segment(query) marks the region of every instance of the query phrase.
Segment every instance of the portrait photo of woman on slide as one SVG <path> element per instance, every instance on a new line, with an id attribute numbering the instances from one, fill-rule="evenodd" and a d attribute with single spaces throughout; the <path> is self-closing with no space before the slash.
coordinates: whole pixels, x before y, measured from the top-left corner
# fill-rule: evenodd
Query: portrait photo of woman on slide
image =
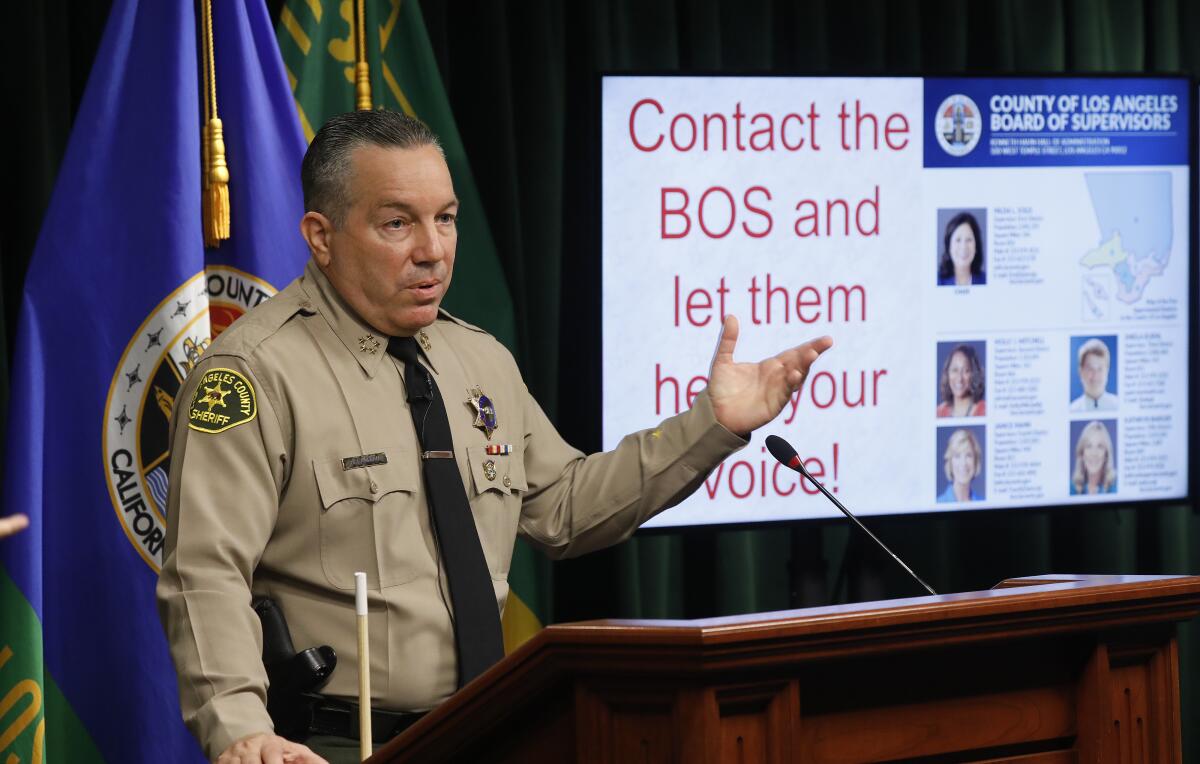
<path id="1" fill-rule="evenodd" d="M 983 500 L 984 491 L 974 485 L 975 479 L 979 477 L 983 469 L 983 453 L 979 438 L 971 430 L 983 428 L 961 428 L 953 431 L 950 435 L 943 453 L 942 467 L 947 483 L 937 498 L 937 503 L 950 503 Z"/>
<path id="2" fill-rule="evenodd" d="M 1083 425 L 1075 441 L 1073 452 L 1074 467 L 1071 480 L 1071 495 L 1104 494 L 1115 493 L 1117 478 L 1115 464 L 1113 438 L 1105 421 L 1093 420 Z M 1106 423 L 1115 428 L 1115 419 Z"/>
<path id="3" fill-rule="evenodd" d="M 944 228 L 938 271 L 938 286 L 965 286 L 986 284 L 986 274 L 984 270 L 984 237 L 980 223 L 972 212 L 961 211 L 951 217 Z"/>
<path id="4" fill-rule="evenodd" d="M 939 381 L 939 401 L 935 412 L 938 418 L 984 416 L 986 412 L 985 393 L 985 373 L 980 358 L 983 348 L 983 342 L 970 343 L 938 343 L 939 358 L 943 358 Z M 948 346 L 951 350 L 946 354 Z M 977 352 L 976 345 L 980 346 Z"/>

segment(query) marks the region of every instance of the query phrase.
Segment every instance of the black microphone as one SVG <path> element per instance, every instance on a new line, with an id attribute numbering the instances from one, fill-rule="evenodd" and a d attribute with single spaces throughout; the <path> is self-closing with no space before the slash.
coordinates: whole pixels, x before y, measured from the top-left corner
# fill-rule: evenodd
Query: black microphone
<path id="1" fill-rule="evenodd" d="M 907 573 L 932 595 L 938 594 L 927 584 L 907 565 L 868 529 L 835 497 L 807 471 L 796 451 L 786 440 L 774 435 L 766 437 L 766 447 L 773 457 L 785 466 L 798 472 L 815 486 L 848 518 L 852 521 L 903 568 Z"/>

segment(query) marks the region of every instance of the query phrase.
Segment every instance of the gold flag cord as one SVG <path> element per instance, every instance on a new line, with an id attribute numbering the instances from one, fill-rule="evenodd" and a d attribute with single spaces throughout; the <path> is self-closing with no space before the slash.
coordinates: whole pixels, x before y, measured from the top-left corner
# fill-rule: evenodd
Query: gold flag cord
<path id="1" fill-rule="evenodd" d="M 217 111 L 214 41 L 211 0 L 202 0 L 201 22 L 203 39 L 201 43 L 205 113 L 205 121 L 202 133 L 203 190 L 202 199 L 202 211 L 205 247 L 217 247 L 222 241 L 230 238 L 229 170 L 226 163 L 222 124 Z"/>
<path id="2" fill-rule="evenodd" d="M 371 89 L 369 71 L 367 60 L 367 48 L 365 32 L 365 15 L 364 0 L 357 0 L 356 4 L 357 14 L 355 33 L 356 43 L 356 74 L 355 78 L 356 110 L 370 110 L 372 106 Z"/>

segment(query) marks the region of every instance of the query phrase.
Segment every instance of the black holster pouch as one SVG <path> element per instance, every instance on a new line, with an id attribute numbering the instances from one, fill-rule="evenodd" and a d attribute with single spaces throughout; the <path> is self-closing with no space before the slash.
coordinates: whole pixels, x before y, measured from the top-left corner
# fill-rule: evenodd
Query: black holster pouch
<path id="1" fill-rule="evenodd" d="M 301 743 L 307 738 L 313 717 L 313 704 L 320 698 L 314 694 L 326 684 L 336 666 L 337 658 L 335 651 L 327 645 L 311 647 L 299 652 L 295 651 L 284 615 L 280 607 L 271 598 L 259 597 L 251 602 L 262 623 L 263 639 L 263 662 L 269 679 L 267 710 L 274 724 L 276 734 Z"/>

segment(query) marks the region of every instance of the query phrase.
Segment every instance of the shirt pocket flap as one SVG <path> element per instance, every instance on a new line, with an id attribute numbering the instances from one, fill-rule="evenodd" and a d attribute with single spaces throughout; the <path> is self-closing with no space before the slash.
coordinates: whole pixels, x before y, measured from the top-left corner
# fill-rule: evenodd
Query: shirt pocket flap
<path id="1" fill-rule="evenodd" d="M 416 454 L 392 447 L 366 455 L 367 459 L 381 453 L 386 461 L 365 466 L 348 466 L 344 458 L 313 460 L 313 466 L 319 491 L 324 509 L 330 509 L 339 501 L 353 498 L 375 501 L 389 493 L 398 491 L 416 493 L 420 483 Z M 376 458 L 369 461 L 381 461 Z"/>
<path id="2" fill-rule="evenodd" d="M 510 454 L 487 454 L 485 446 L 467 446 L 467 456 L 475 492 L 481 494 L 490 489 L 502 493 L 516 493 L 528 491 L 521 446 L 513 446 Z M 486 466 L 490 461 L 491 469 Z"/>

